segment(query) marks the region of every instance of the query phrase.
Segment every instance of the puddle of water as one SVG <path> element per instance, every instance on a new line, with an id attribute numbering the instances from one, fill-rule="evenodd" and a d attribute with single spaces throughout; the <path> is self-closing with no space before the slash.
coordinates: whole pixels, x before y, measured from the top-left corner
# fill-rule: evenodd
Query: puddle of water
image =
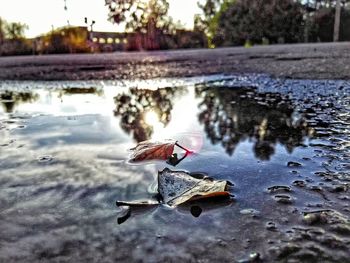
<path id="1" fill-rule="evenodd" d="M 343 81 L 279 80 L 258 75 L 242 75 L 127 82 L 0 82 L 0 260 L 50 261 L 142 261 L 149 262 L 180 261 L 259 260 L 315 260 L 341 261 L 349 258 L 349 167 L 350 83 Z M 233 202 L 203 202 L 172 209 L 162 206 L 134 211 L 122 225 L 117 223 L 125 211 L 115 207 L 116 200 L 132 201 L 152 199 L 157 192 L 156 173 L 165 168 L 205 173 L 214 178 L 233 181 Z M 127 162 L 129 149 L 138 142 L 149 139 L 160 140 L 169 138 L 177 139 L 179 143 L 197 151 L 174 168 L 163 162 L 132 165 Z"/>

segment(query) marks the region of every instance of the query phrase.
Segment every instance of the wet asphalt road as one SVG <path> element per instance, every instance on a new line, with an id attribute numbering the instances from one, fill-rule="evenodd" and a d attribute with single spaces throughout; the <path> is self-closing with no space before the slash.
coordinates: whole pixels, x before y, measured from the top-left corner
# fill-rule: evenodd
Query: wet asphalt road
<path id="1" fill-rule="evenodd" d="M 261 46 L 250 48 L 235 47 L 231 48 L 166 51 L 146 52 L 129 52 L 102 54 L 64 55 L 51 55 L 16 57 L 0 57 L 0 80 L 87 80 L 142 79 L 168 77 L 183 77 L 223 73 L 229 74 L 240 73 L 261 73 L 268 74 L 274 77 L 306 79 L 350 79 L 350 42 L 342 43 L 303 44 L 293 45 L 281 45 Z"/>

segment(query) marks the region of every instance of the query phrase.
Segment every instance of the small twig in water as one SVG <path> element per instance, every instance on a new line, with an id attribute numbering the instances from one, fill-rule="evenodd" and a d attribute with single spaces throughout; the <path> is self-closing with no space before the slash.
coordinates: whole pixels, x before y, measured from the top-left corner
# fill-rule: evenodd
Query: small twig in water
<path id="1" fill-rule="evenodd" d="M 177 143 L 175 143 L 175 145 L 182 149 L 186 151 L 186 154 L 191 153 L 193 153 L 193 151 L 189 150 L 182 146 Z"/>

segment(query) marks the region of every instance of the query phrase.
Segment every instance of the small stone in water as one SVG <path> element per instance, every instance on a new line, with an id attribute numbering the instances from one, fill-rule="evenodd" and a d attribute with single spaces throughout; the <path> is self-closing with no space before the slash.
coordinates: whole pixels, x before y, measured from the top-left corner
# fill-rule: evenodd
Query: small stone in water
<path id="1" fill-rule="evenodd" d="M 320 221 L 321 217 L 320 218 L 319 214 L 313 213 L 306 213 L 308 214 L 304 214 L 303 218 L 303 222 L 306 224 L 311 225 L 316 223 Z"/>
<path id="2" fill-rule="evenodd" d="M 287 186 L 279 185 L 275 186 L 273 186 L 268 188 L 268 190 L 267 188 L 268 192 L 272 193 L 277 192 L 291 192 L 291 188 Z"/>
<path id="3" fill-rule="evenodd" d="M 266 229 L 272 231 L 276 231 L 277 229 L 276 224 L 273 222 L 267 222 L 266 225 Z"/>
<path id="4" fill-rule="evenodd" d="M 254 209 L 244 209 L 240 211 L 241 214 L 246 215 L 255 215 L 259 214 L 259 211 L 258 211 Z"/>
<path id="5" fill-rule="evenodd" d="M 347 185 L 343 184 L 339 185 L 337 185 L 332 187 L 328 189 L 330 193 L 331 192 L 336 193 L 342 192 L 346 192 L 348 189 Z"/>
<path id="6" fill-rule="evenodd" d="M 45 156 L 42 156 L 38 158 L 38 161 L 42 163 L 47 162 L 49 162 L 53 160 L 53 157 L 49 155 Z"/>
<path id="7" fill-rule="evenodd" d="M 336 225 L 331 225 L 331 230 L 339 234 L 344 235 L 350 236 L 350 225 L 344 224 L 334 224 Z"/>
<path id="8" fill-rule="evenodd" d="M 261 261 L 261 258 L 260 253 L 255 252 L 251 252 L 253 253 L 250 253 L 249 258 L 251 262 L 257 262 Z"/>
<path id="9" fill-rule="evenodd" d="M 287 163 L 287 166 L 290 167 L 300 167 L 303 165 L 297 162 L 295 162 L 291 161 Z"/>
<path id="10" fill-rule="evenodd" d="M 293 185 L 299 187 L 305 187 L 306 184 L 305 181 L 299 180 L 297 180 L 293 182 Z"/>
<path id="11" fill-rule="evenodd" d="M 293 201 L 291 197 L 287 195 L 275 195 L 274 197 L 277 202 L 283 204 L 291 204 Z"/>

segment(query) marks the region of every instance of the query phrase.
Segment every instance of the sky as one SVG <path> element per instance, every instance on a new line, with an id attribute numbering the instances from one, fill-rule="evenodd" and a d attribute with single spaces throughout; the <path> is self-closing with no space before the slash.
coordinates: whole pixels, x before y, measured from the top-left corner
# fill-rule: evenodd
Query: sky
<path id="1" fill-rule="evenodd" d="M 84 26 L 84 17 L 88 17 L 89 21 L 95 20 L 94 31 L 114 31 L 118 30 L 117 26 L 108 21 L 107 22 L 108 10 L 104 4 L 106 0 L 66 0 L 68 9 L 66 12 L 64 9 L 64 0 L 0 0 L 0 17 L 10 22 L 21 22 L 26 24 L 30 27 L 26 32 L 26 37 L 33 37 L 49 31 L 53 29 L 67 25 L 67 21 L 69 20 L 70 25 L 79 26 Z M 173 17 L 175 21 L 180 21 L 187 28 L 193 28 L 193 15 L 200 12 L 197 6 L 197 0 L 169 0 L 169 15 Z"/>

